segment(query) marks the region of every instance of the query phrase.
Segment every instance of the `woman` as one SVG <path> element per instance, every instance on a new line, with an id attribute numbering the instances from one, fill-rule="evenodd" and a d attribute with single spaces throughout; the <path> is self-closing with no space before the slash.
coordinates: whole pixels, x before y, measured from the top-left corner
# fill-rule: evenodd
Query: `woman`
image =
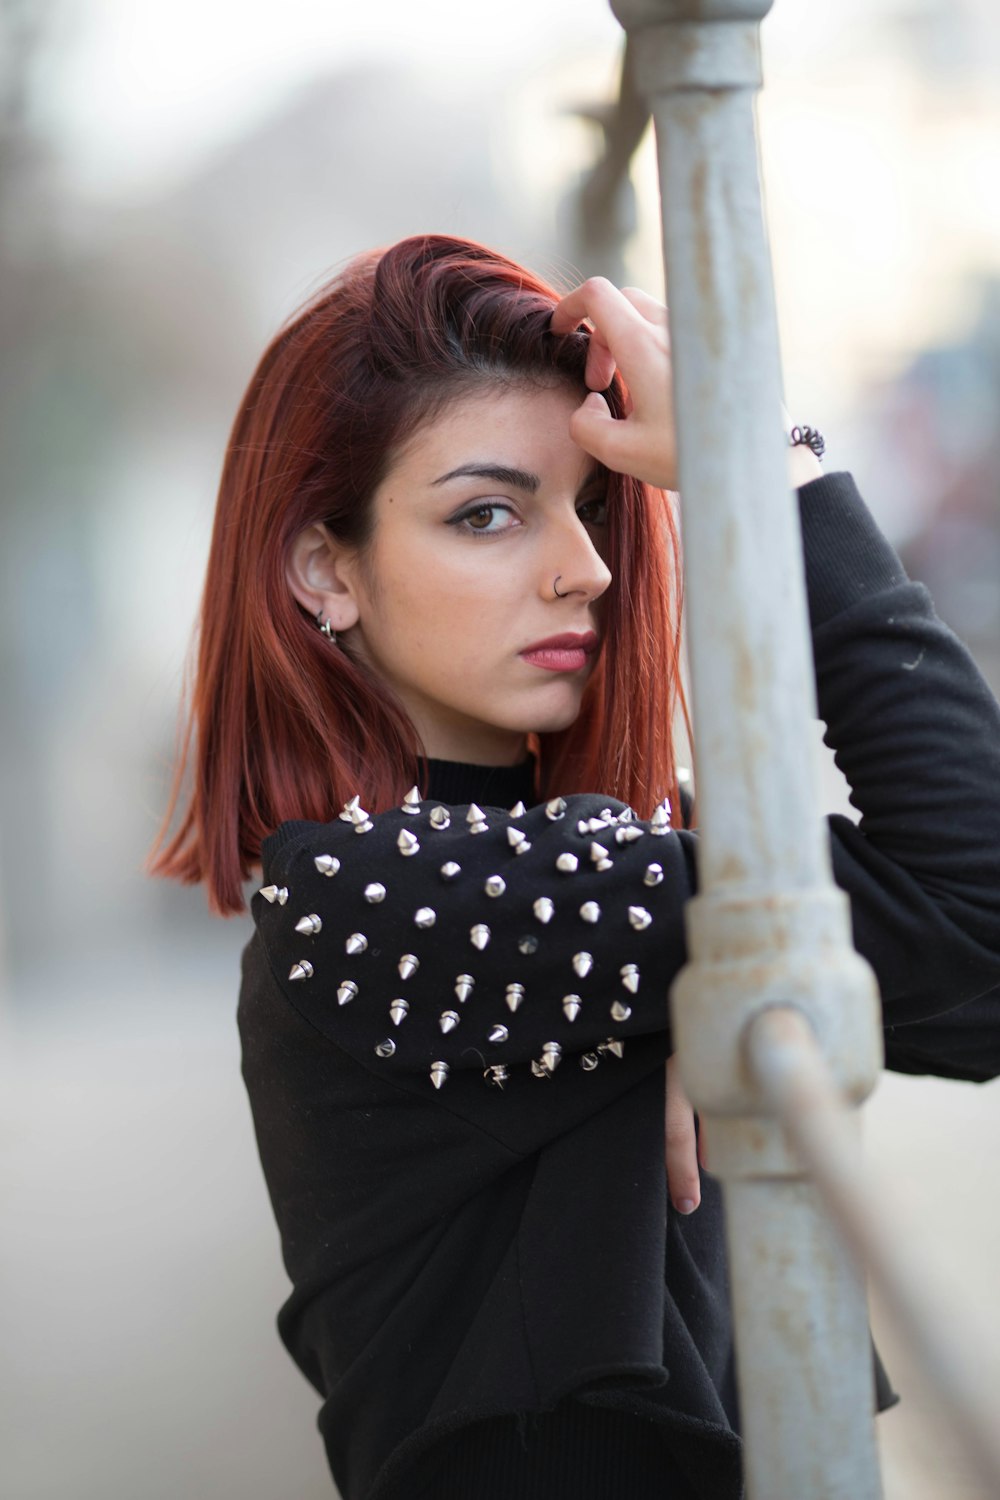
<path id="1" fill-rule="evenodd" d="M 667 490 L 675 488 L 665 311 L 645 295 L 592 280 L 563 299 L 509 260 L 472 243 L 425 235 L 353 261 L 271 343 L 243 399 L 226 454 L 206 585 L 189 745 L 195 784 L 178 832 L 156 858 L 159 872 L 204 882 L 219 912 L 242 909 L 242 882 L 260 870 L 239 1006 L 244 1075 L 292 1292 L 277 1318 L 282 1341 L 325 1400 L 318 1420 L 343 1498 L 739 1496 L 740 1450 L 719 1192 L 698 1170 L 691 1114 L 672 1070 L 666 991 L 685 958 L 682 906 L 697 884 L 691 799 L 680 786 L 670 729 L 678 705 L 679 559 Z M 847 473 L 827 475 L 801 445 L 789 451 L 800 506 L 820 709 L 863 820 L 829 819 L 835 878 L 851 897 L 855 939 L 881 981 L 889 1066 L 981 1080 L 1000 1072 L 1000 710 L 965 651 L 878 531 Z M 878 1405 L 895 1399 L 879 1370 Z"/>

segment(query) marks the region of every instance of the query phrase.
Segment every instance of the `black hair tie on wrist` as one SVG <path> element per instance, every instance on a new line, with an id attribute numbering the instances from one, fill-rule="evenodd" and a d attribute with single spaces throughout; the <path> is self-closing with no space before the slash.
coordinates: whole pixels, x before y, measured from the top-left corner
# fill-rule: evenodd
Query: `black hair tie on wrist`
<path id="1" fill-rule="evenodd" d="M 789 435 L 789 446 L 803 445 L 808 446 L 818 459 L 822 459 L 825 452 L 825 440 L 819 430 L 808 426 L 793 426 Z"/>

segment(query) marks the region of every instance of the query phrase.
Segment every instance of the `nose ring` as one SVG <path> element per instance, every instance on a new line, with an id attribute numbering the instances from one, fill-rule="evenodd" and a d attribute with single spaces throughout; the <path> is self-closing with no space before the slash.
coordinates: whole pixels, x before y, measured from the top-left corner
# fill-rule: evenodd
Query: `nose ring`
<path id="1" fill-rule="evenodd" d="M 557 575 L 553 584 L 553 589 L 555 597 L 561 598 L 568 596 L 565 594 L 561 594 L 558 590 L 557 585 L 562 575 Z"/>

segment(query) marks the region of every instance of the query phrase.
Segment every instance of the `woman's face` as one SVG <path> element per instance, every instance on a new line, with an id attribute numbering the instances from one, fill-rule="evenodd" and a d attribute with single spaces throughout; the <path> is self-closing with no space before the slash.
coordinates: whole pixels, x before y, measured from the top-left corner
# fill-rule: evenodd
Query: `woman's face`
<path id="1" fill-rule="evenodd" d="M 523 758 L 527 733 L 561 730 L 575 721 L 601 640 L 601 598 L 612 579 L 606 563 L 606 472 L 569 436 L 568 419 L 582 397 L 569 387 L 492 387 L 457 399 L 417 430 L 401 450 L 373 498 L 375 528 L 364 559 L 352 558 L 348 573 L 358 619 L 342 636 L 345 645 L 391 686 L 412 718 L 428 756 L 510 765 Z M 538 645 L 564 635 L 570 638 L 543 650 Z"/>

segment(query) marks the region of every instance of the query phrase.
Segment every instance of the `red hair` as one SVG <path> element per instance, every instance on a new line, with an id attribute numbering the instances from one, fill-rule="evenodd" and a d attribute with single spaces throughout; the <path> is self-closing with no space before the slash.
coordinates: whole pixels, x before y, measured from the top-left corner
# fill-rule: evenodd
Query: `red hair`
<path id="1" fill-rule="evenodd" d="M 354 793 L 375 813 L 395 804 L 421 776 L 421 748 L 414 727 L 385 686 L 342 650 L 333 650 L 294 599 L 285 575 L 289 551 L 300 531 L 321 520 L 341 542 L 363 549 L 372 532 L 371 498 L 402 442 L 439 407 L 477 382 L 569 384 L 583 393 L 588 333 L 553 336 L 547 326 L 559 293 L 514 262 L 473 242 L 427 234 L 355 258 L 287 323 L 266 349 L 240 404 L 225 453 L 200 616 L 196 671 L 168 812 L 149 861 L 151 871 L 190 883 L 205 880 L 211 907 L 224 915 L 245 909 L 241 885 L 259 862 L 262 840 L 286 819 L 331 820 Z M 536 737 L 540 798 L 593 789 L 625 800 L 643 817 L 667 794 L 680 816 L 671 721 L 678 701 L 690 730 L 679 670 L 682 579 L 676 523 L 666 495 L 626 476 L 610 475 L 606 644 L 572 727 Z M 625 390 L 617 376 L 606 395 L 616 416 L 624 412 Z M 194 772 L 180 826 L 168 833 L 189 772 Z"/>

